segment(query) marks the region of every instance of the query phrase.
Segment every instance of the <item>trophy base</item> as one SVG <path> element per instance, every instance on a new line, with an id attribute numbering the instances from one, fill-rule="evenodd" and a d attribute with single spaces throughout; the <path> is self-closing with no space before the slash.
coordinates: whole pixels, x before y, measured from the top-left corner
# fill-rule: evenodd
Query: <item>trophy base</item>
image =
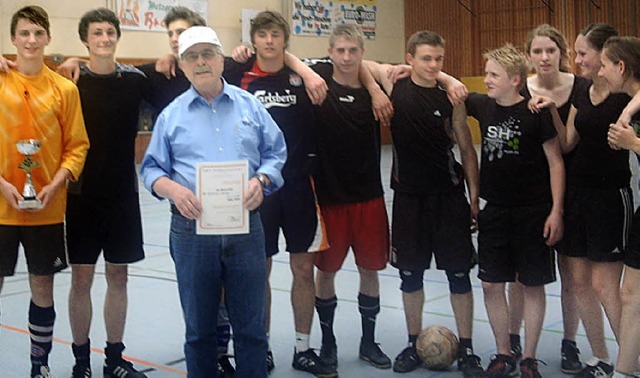
<path id="1" fill-rule="evenodd" d="M 34 209 L 39 208 L 42 206 L 42 202 L 40 200 L 36 199 L 29 199 L 27 200 L 23 200 L 18 202 L 18 205 L 19 209 Z"/>

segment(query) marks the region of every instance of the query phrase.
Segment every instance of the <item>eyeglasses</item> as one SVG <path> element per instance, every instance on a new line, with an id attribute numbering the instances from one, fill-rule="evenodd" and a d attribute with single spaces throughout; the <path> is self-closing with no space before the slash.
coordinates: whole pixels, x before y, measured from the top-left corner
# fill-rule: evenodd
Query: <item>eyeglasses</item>
<path id="1" fill-rule="evenodd" d="M 190 63 L 193 63 L 197 61 L 200 56 L 204 61 L 213 59 L 216 55 L 218 55 L 216 51 L 211 49 L 206 49 L 199 52 L 190 52 L 183 54 L 182 59 Z"/>

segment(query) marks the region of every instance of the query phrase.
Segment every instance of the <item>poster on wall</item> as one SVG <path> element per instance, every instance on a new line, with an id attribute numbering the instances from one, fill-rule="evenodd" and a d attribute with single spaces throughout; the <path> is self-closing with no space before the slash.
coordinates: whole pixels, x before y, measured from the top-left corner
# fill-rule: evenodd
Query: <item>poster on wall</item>
<path id="1" fill-rule="evenodd" d="M 377 9 L 376 0 L 359 0 L 343 1 L 337 0 L 331 1 L 309 0 L 292 0 L 292 31 L 294 35 L 303 36 L 329 36 L 335 25 L 346 24 L 355 24 L 360 25 L 367 39 L 374 39 L 376 30 L 376 21 Z"/>
<path id="2" fill-rule="evenodd" d="M 207 12 L 208 0 L 108 0 L 108 4 L 112 4 L 111 8 L 120 19 L 121 29 L 144 31 L 167 32 L 162 22 L 165 17 L 167 12 L 174 6 L 184 6 L 200 14 L 207 21 Z"/>
<path id="3" fill-rule="evenodd" d="M 241 13 L 242 35 L 242 43 L 250 46 L 252 45 L 251 40 L 250 29 L 254 19 L 262 10 L 246 9 L 242 9 Z"/>

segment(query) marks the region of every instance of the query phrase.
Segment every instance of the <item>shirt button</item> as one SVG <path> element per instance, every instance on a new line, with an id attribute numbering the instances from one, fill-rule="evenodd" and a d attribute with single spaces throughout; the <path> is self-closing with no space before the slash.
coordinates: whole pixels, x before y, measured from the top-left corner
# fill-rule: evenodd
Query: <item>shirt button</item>
<path id="1" fill-rule="evenodd" d="M 224 150 L 223 147 L 220 147 L 219 150 L 221 152 Z"/>
<path id="2" fill-rule="evenodd" d="M 218 128 L 215 129 L 216 132 L 220 132 L 220 129 Z"/>
<path id="3" fill-rule="evenodd" d="M 216 113 L 216 110 L 212 108 L 212 113 Z"/>

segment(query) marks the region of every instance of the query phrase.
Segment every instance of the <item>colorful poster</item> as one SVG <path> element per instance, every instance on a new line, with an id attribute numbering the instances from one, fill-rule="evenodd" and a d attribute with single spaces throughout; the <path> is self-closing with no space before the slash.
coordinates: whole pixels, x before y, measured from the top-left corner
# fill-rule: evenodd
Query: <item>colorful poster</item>
<path id="1" fill-rule="evenodd" d="M 295 0 L 292 0 L 292 30 L 294 35 L 303 36 L 329 36 L 335 25 L 344 24 L 359 24 L 365 34 L 366 38 L 371 39 L 375 38 L 377 8 L 375 0 L 344 1 Z"/>
<path id="2" fill-rule="evenodd" d="M 184 6 L 200 14 L 206 20 L 208 17 L 207 12 L 208 0 L 111 0 L 114 12 L 118 15 L 121 25 L 121 29 L 132 30 L 147 31 L 166 32 L 165 26 L 162 22 L 165 17 L 167 12 L 174 6 Z"/>

